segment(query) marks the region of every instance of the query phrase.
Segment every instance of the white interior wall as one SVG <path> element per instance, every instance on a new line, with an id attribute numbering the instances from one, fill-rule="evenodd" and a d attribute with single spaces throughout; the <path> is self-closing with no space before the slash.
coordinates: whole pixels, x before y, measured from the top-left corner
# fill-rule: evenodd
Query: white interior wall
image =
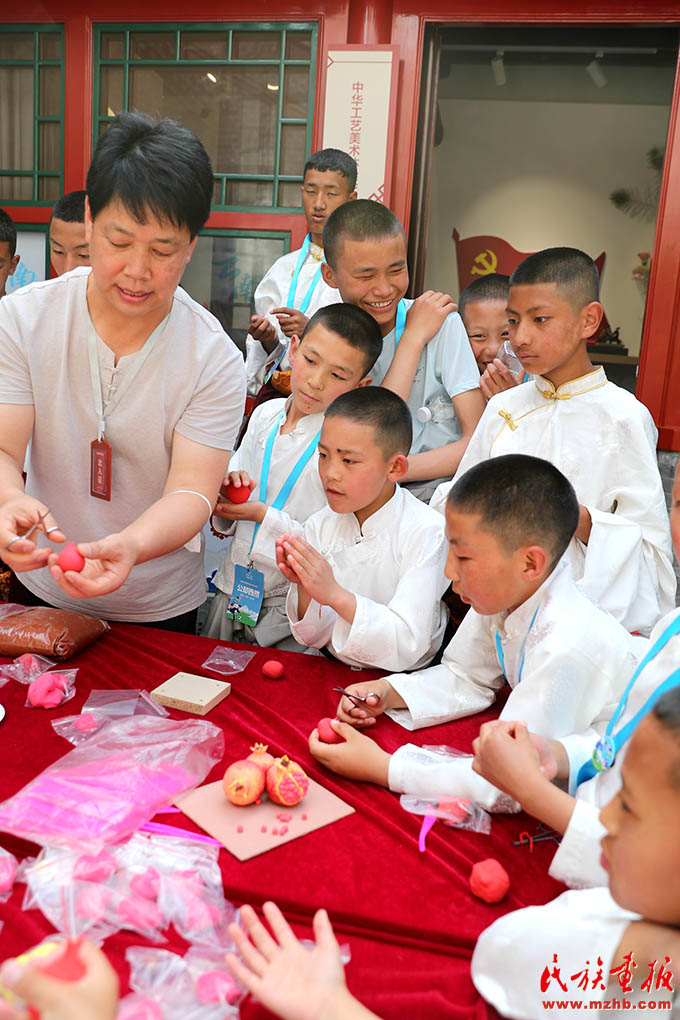
<path id="1" fill-rule="evenodd" d="M 579 247 L 595 258 L 605 249 L 607 257 L 602 284 L 602 299 L 612 328 L 621 326 L 621 339 L 632 355 L 639 352 L 646 294 L 644 287 L 631 276 L 638 252 L 653 249 L 654 224 L 632 218 L 616 209 L 609 200 L 610 192 L 619 187 L 647 187 L 654 179 L 646 164 L 646 153 L 652 146 L 665 146 L 669 108 L 665 105 L 506 101 L 440 98 L 440 110 L 444 128 L 443 142 L 434 150 L 425 285 L 429 288 L 458 293 L 457 267 L 452 231 L 455 226 L 462 237 L 481 234 L 500 236 L 518 250 L 529 252 L 556 245 Z"/>

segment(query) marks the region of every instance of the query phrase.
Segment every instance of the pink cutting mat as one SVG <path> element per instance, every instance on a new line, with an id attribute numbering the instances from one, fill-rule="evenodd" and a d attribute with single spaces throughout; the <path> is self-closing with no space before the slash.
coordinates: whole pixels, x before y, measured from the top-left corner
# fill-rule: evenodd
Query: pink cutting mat
<path id="1" fill-rule="evenodd" d="M 180 810 L 219 842 L 239 860 L 244 861 L 354 813 L 354 808 L 311 779 L 308 792 L 302 802 L 292 807 L 285 807 L 275 804 L 263 795 L 262 803 L 240 807 L 232 804 L 225 798 L 221 781 L 205 785 L 177 798 L 173 801 Z M 291 815 L 290 820 L 282 820 L 276 815 Z M 287 832 L 281 835 L 281 828 L 287 826 Z M 237 831 L 240 825 L 244 832 Z M 278 834 L 272 832 L 277 828 Z"/>

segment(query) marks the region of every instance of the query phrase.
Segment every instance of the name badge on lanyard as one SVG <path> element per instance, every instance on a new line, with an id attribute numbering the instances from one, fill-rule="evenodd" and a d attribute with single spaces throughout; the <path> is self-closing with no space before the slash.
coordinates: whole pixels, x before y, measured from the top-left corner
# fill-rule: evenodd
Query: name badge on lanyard
<path id="1" fill-rule="evenodd" d="M 147 338 L 142 348 L 132 356 L 124 376 L 113 397 L 104 408 L 103 401 L 101 376 L 97 346 L 97 337 L 93 323 L 89 320 L 88 337 L 88 353 L 93 400 L 98 422 L 98 436 L 90 445 L 90 493 L 93 497 L 110 501 L 112 485 L 112 447 L 104 438 L 107 419 L 129 388 L 159 339 L 168 320 L 170 312 Z"/>
<path id="2" fill-rule="evenodd" d="M 264 597 L 264 574 L 254 569 L 251 558 L 246 566 L 236 565 L 234 586 L 228 607 L 225 614 L 229 619 L 240 620 L 251 627 L 255 625 Z M 272 504 L 272 508 L 277 510 L 282 509 L 298 479 L 317 448 L 321 433 L 319 431 L 305 449 L 287 477 Z M 274 442 L 285 413 L 284 408 L 274 425 L 266 442 L 260 479 L 259 500 L 266 504 L 267 486 Z M 252 553 L 256 535 L 260 524 L 256 523 L 254 529 L 249 552 Z"/>

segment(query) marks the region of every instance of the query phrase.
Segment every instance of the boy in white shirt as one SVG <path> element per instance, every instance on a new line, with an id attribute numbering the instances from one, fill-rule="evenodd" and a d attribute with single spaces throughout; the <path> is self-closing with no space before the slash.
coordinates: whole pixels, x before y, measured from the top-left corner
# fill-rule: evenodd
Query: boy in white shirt
<path id="1" fill-rule="evenodd" d="M 680 608 L 661 619 L 652 632 L 647 652 L 619 703 L 605 735 L 613 743 L 604 745 L 593 730 L 572 739 L 568 747 L 555 740 L 545 740 L 518 724 L 508 723 L 504 726 L 484 725 L 475 744 L 475 770 L 522 804 L 522 808 L 564 835 L 550 867 L 551 875 L 570 886 L 578 888 L 606 884 L 606 875 L 601 867 L 599 844 L 603 831 L 598 819 L 599 810 L 620 790 L 622 764 L 638 720 L 667 689 L 680 686 Z M 680 552 L 680 461 L 676 470 L 672 496 L 671 529 L 676 553 Z M 568 792 L 553 783 L 556 778 L 568 786 Z"/>
<path id="2" fill-rule="evenodd" d="M 244 640 L 261 645 L 300 648 L 291 637 L 284 606 L 287 584 L 276 566 L 273 534 L 288 531 L 294 522 L 301 522 L 325 504 L 325 495 L 319 479 L 317 445 L 325 409 L 338 395 L 355 387 L 366 387 L 371 381 L 369 373 L 382 347 L 378 328 L 370 316 L 353 306 L 339 303 L 320 309 L 309 321 L 300 339 L 295 335 L 291 340 L 291 396 L 261 403 L 252 414 L 242 444 L 230 460 L 229 469 L 215 513 L 232 521 L 230 546 L 215 578 L 216 592 L 202 634 L 224 640 Z M 244 608 L 243 591 L 237 587 L 242 577 L 249 589 L 261 582 L 263 605 L 255 623 L 250 622 L 254 612 L 227 614 L 233 596 Z M 252 491 L 259 486 L 257 496 L 238 503 L 227 498 L 226 485 Z"/>
<path id="3" fill-rule="evenodd" d="M 309 231 L 302 247 L 279 258 L 261 280 L 254 294 L 255 315 L 251 319 L 250 333 L 246 339 L 246 369 L 248 393 L 254 397 L 259 393 L 269 373 L 278 368 L 272 377 L 273 386 L 285 395 L 289 393 L 289 363 L 286 353 L 291 336 L 301 336 L 309 317 L 320 308 L 341 301 L 340 294 L 321 277 L 320 268 L 324 258 L 322 234 L 325 222 L 335 208 L 356 198 L 357 165 L 353 158 L 341 150 L 329 148 L 315 152 L 305 164 L 302 188 L 302 204 Z"/>
<path id="4" fill-rule="evenodd" d="M 517 451 L 549 459 L 564 472 L 574 486 L 580 503 L 580 522 L 567 554 L 574 577 L 583 591 L 630 630 L 647 635 L 659 618 L 673 608 L 676 587 L 665 501 L 656 459 L 657 430 L 648 411 L 633 395 L 609 382 L 602 368 L 592 369 L 586 341 L 596 333 L 602 315 L 597 267 L 591 258 L 575 248 L 553 248 L 530 256 L 519 265 L 511 276 L 508 312 L 511 343 L 524 369 L 536 378 L 491 398 L 460 464 L 460 473 L 487 458 Z M 430 504 L 443 512 L 450 481 L 436 491 Z"/>
<path id="5" fill-rule="evenodd" d="M 319 444 L 319 471 L 329 505 L 308 519 L 302 537 L 285 534 L 277 539 L 277 560 L 283 574 L 292 582 L 286 605 L 293 635 L 302 644 L 322 649 L 351 666 L 414 669 L 429 662 L 441 645 L 447 616 L 440 598 L 446 586 L 444 567 L 446 552 L 443 531 L 435 513 L 398 484 L 406 471 L 411 435 L 411 417 L 405 402 L 388 390 L 370 388 L 349 392 L 336 399 L 326 412 Z"/>
<path id="6" fill-rule="evenodd" d="M 665 693 L 636 729 L 622 766 L 622 788 L 600 813 L 604 836 L 601 843 L 602 863 L 609 882 L 600 888 L 566 892 L 551 903 L 507 913 L 480 935 L 472 961 L 472 978 L 479 992 L 504 1016 L 530 1020 L 565 1016 L 575 1020 L 588 1010 L 593 1013 L 616 1010 L 661 1010 L 677 1020 L 680 1004 L 676 993 L 680 940 L 680 687 Z"/>
<path id="7" fill-rule="evenodd" d="M 324 226 L 324 248 L 327 262 L 321 268 L 326 283 L 339 289 L 342 299 L 362 307 L 377 320 L 383 339 L 383 351 L 374 369 L 374 382 L 395 392 L 407 402 L 413 418 L 413 442 L 404 481 L 420 499 L 428 499 L 439 480 L 454 473 L 485 406 L 479 386 L 479 374 L 462 322 L 449 295 L 427 291 L 414 301 L 404 299 L 409 283 L 404 230 L 398 218 L 382 204 L 369 200 L 358 200 L 337 208 Z"/>
<path id="8" fill-rule="evenodd" d="M 636 664 L 642 640 L 631 637 L 613 618 L 596 608 L 575 586 L 561 558 L 579 519 L 577 498 L 567 479 L 549 462 L 519 454 L 482 462 L 458 479 L 451 491 L 446 511 L 446 531 L 449 547 L 446 572 L 461 599 L 472 606 L 445 651 L 441 664 L 420 672 L 390 676 L 348 687 L 349 693 L 368 698 L 362 709 L 343 696 L 338 709 L 338 718 L 359 727 L 373 725 L 376 716 L 385 711 L 408 729 L 434 725 L 486 709 L 507 680 L 512 689 L 499 719 L 523 719 L 536 731 L 568 742 L 570 735 L 592 727 L 602 733 Z M 342 744 L 324 745 L 312 733 L 309 749 L 327 766 L 343 774 L 388 785 L 392 790 L 430 797 L 464 795 L 492 810 L 517 809 L 505 794 L 472 771 L 470 757 L 447 759 L 406 744 L 391 756 L 350 726 L 336 724 L 346 741 Z"/>

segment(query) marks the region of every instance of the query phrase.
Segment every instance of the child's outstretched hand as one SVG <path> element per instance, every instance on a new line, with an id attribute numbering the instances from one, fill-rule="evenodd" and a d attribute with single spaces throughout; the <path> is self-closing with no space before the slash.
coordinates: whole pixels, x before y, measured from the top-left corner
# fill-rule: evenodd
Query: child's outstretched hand
<path id="1" fill-rule="evenodd" d="M 66 982 L 42 973 L 38 968 L 22 964 L 12 959 L 4 961 L 0 974 L 0 980 L 19 997 L 50 1020 L 113 1020 L 118 1007 L 118 978 L 103 952 L 93 944 L 83 941 L 78 948 L 79 957 L 86 969 L 84 976 L 75 982 Z M 0 1020 L 23 1020 L 27 1013 L 3 1002 L 0 1008 Z"/>
<path id="2" fill-rule="evenodd" d="M 238 488 L 246 487 L 250 489 L 251 495 L 257 484 L 246 471 L 232 471 L 227 474 L 222 484 L 214 511 L 214 515 L 237 521 L 241 520 L 262 522 L 266 511 L 266 505 L 260 501 L 248 499 L 239 503 L 231 502 L 226 491 L 227 486 Z"/>
<path id="3" fill-rule="evenodd" d="M 547 762 L 543 765 L 540 752 L 524 724 L 520 722 L 496 720 L 482 725 L 479 735 L 473 742 L 474 758 L 472 768 L 495 786 L 522 803 L 530 786 L 551 781 L 557 771 L 556 764 L 551 776 L 543 769 L 551 770 L 547 757 L 550 749 L 544 743 L 542 749 Z"/>
<path id="4" fill-rule="evenodd" d="M 241 916 L 246 932 L 234 923 L 229 926 L 229 931 L 241 955 L 242 961 L 231 952 L 226 958 L 227 965 L 236 978 L 268 1009 L 287 1020 L 315 1020 L 319 1018 L 366 1017 L 372 1015 L 359 1006 L 347 990 L 339 947 L 325 910 L 320 910 L 314 915 L 313 924 L 316 946 L 311 952 L 301 944 L 274 902 L 264 902 L 263 912 L 271 928 L 271 935 L 249 905 L 242 906 Z"/>
<path id="5" fill-rule="evenodd" d="M 407 311 L 405 334 L 420 342 L 423 346 L 435 336 L 443 324 L 448 315 L 457 310 L 457 306 L 450 295 L 429 290 L 418 297 Z"/>
<path id="6" fill-rule="evenodd" d="M 348 778 L 374 783 L 388 787 L 388 778 L 390 755 L 376 744 L 372 739 L 360 733 L 352 726 L 333 720 L 330 725 L 344 738 L 342 743 L 330 744 L 320 741 L 317 728 L 313 730 L 309 738 L 309 749 L 313 756 L 329 769 Z"/>

